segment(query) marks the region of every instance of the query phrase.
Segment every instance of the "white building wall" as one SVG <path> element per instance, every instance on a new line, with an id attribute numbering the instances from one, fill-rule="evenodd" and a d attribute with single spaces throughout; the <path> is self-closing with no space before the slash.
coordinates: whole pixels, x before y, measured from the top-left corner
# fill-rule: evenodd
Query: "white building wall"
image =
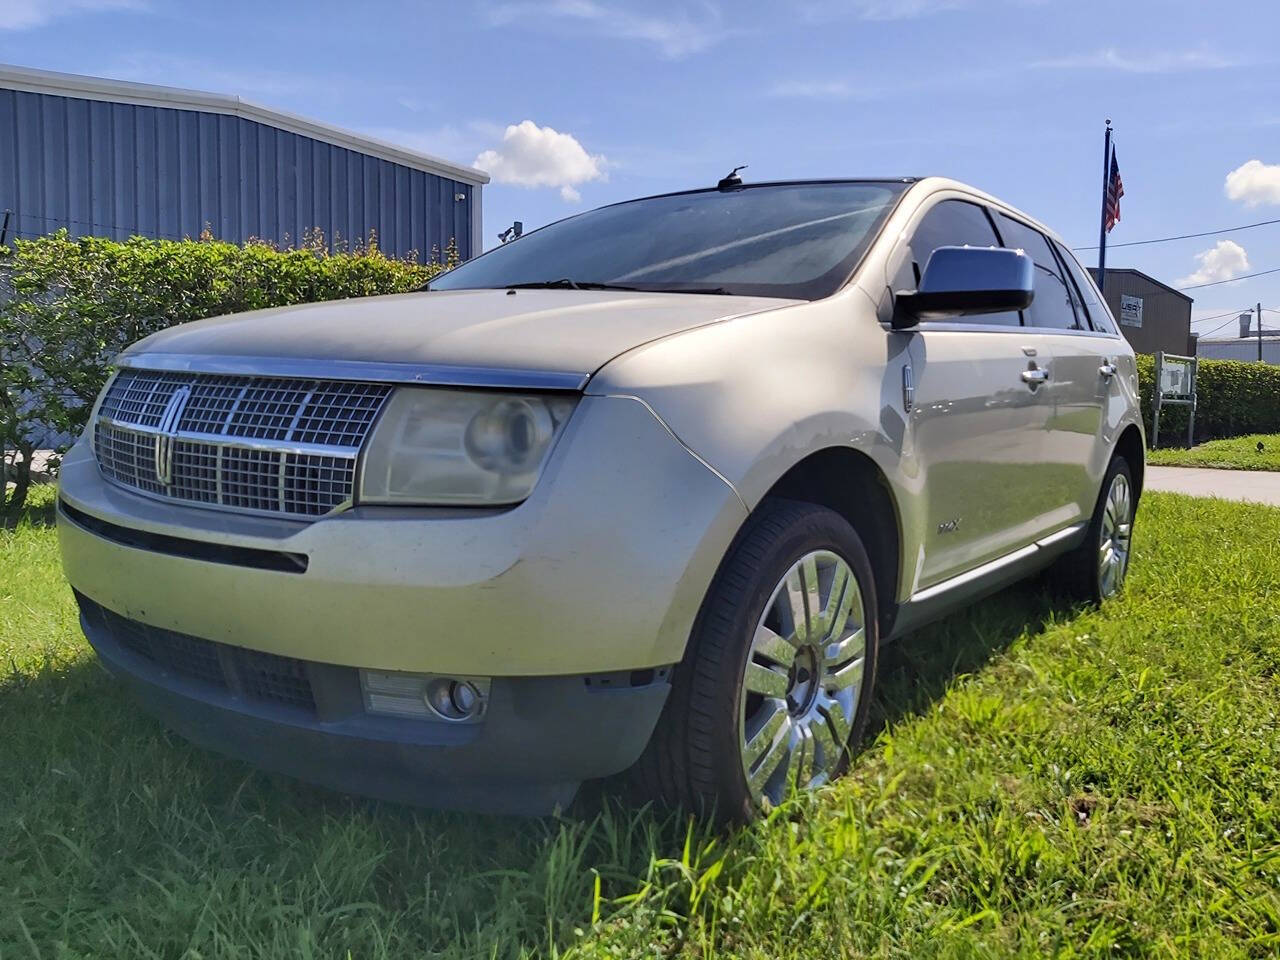
<path id="1" fill-rule="evenodd" d="M 1199 340 L 1197 347 L 1197 357 L 1205 359 L 1219 359 L 1249 362 L 1258 362 L 1258 348 L 1257 339 L 1247 339 L 1241 338 L 1234 340 Z M 1274 365 L 1280 365 L 1280 338 L 1268 337 L 1263 339 L 1263 362 Z"/>

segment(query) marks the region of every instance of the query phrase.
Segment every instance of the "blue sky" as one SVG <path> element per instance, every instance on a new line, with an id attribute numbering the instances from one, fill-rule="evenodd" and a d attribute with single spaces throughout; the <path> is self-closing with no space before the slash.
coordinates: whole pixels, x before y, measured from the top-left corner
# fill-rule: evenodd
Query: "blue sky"
<path id="1" fill-rule="evenodd" d="M 741 162 L 752 179 L 943 173 L 981 186 L 1046 221 L 1074 245 L 1097 244 L 1103 119 L 1113 118 L 1126 193 L 1113 244 L 1280 218 L 1280 4 L 1273 0 L 800 0 L 794 3 L 555 0 L 476 2 L 167 2 L 163 0 L 0 0 L 0 62 L 231 93 L 468 164 L 479 160 L 496 178 L 485 194 L 486 241 L 515 218 L 532 227 L 591 206 L 638 195 L 709 184 Z M 1280 224 L 1216 237 L 1110 251 L 1109 265 L 1137 267 L 1171 284 L 1224 278 L 1280 267 Z M 1254 304 L 1280 308 L 1279 274 L 1194 290 L 1198 318 Z"/>

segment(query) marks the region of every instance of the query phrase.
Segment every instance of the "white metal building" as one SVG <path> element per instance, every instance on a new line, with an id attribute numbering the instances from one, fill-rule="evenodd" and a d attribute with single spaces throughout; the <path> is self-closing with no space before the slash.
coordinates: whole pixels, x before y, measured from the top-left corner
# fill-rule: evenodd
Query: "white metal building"
<path id="1" fill-rule="evenodd" d="M 1197 356 L 1208 359 L 1224 359 L 1258 363 L 1261 343 L 1261 361 L 1273 365 L 1280 365 L 1280 329 L 1263 328 L 1260 339 L 1257 325 L 1251 325 L 1254 315 L 1249 313 L 1242 313 L 1239 318 L 1239 336 L 1228 338 L 1198 339 Z"/>

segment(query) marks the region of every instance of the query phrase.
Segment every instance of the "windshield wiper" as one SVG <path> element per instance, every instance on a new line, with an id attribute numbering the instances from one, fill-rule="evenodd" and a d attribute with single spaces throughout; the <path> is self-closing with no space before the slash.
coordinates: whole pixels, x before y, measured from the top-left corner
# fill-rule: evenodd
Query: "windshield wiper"
<path id="1" fill-rule="evenodd" d="M 504 289 L 540 289 L 563 288 L 581 290 L 605 290 L 637 292 L 722 295 L 732 295 L 731 291 L 722 287 L 708 288 L 679 288 L 639 287 L 587 281 L 575 281 L 567 277 L 556 280 L 508 284 Z"/>
<path id="2" fill-rule="evenodd" d="M 714 288 L 645 288 L 650 292 L 671 293 L 697 295 L 733 295 L 731 291 L 722 287 Z"/>
<path id="3" fill-rule="evenodd" d="M 629 286 L 587 281 L 575 281 L 567 277 L 554 280 L 528 282 L 504 285 L 504 289 L 548 289 L 565 288 L 579 290 L 609 290 L 637 292 L 640 288 Z"/>
<path id="4" fill-rule="evenodd" d="M 722 287 L 708 288 L 678 288 L 640 287 L 589 281 L 577 281 L 566 277 L 554 280 L 533 281 L 502 285 L 484 289 L 562 289 L 661 293 L 723 295 L 734 295 L 732 291 Z M 434 289 L 428 284 L 418 289 L 422 291 L 430 291 Z"/>

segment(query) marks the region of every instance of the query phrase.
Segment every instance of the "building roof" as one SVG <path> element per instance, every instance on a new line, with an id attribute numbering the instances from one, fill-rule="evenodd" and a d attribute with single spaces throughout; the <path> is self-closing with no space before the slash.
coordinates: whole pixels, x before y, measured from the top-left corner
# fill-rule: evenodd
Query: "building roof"
<path id="1" fill-rule="evenodd" d="M 264 124 L 435 175 L 478 186 L 490 182 L 489 174 L 477 168 L 455 164 L 445 160 L 283 111 L 268 108 L 234 96 L 140 83 L 85 76 L 0 64 L 0 88 L 51 95 L 229 115 Z"/>
<path id="2" fill-rule="evenodd" d="M 1108 275 L 1115 274 L 1131 274 L 1139 277 L 1159 287 L 1168 292 L 1184 299 L 1189 303 L 1194 303 L 1194 298 L 1181 291 L 1177 290 L 1141 271 L 1131 268 L 1113 268 L 1109 267 L 1105 269 Z"/>
<path id="3" fill-rule="evenodd" d="M 1197 343 L 1202 345 L 1211 344 L 1232 344 L 1255 345 L 1260 339 L 1255 331 L 1247 336 L 1239 337 L 1198 338 Z M 1264 331 L 1261 340 L 1265 343 L 1280 342 L 1280 331 Z"/>

